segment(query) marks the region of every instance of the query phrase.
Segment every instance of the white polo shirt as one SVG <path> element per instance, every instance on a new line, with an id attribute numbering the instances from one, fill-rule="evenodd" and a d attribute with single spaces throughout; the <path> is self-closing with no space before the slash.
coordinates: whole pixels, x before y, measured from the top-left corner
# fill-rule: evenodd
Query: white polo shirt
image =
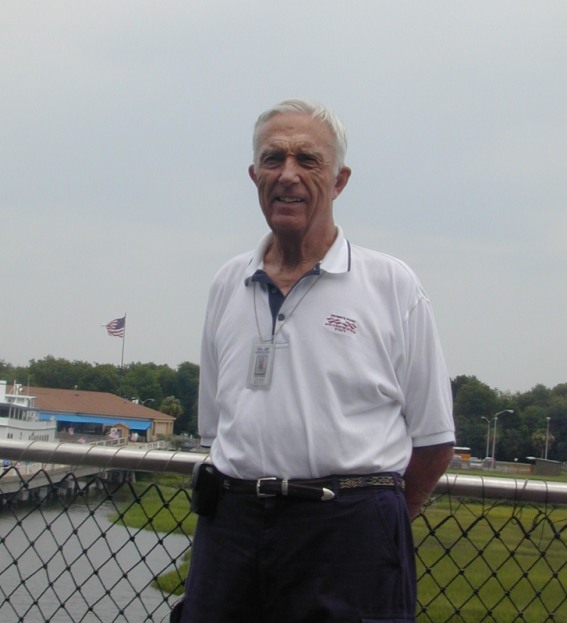
<path id="1" fill-rule="evenodd" d="M 212 462 L 226 475 L 249 479 L 270 476 L 285 478 L 315 478 L 335 474 L 361 474 L 388 471 L 405 472 L 413 447 L 454 442 L 451 388 L 429 301 L 414 273 L 403 262 L 381 253 L 350 245 L 339 227 L 337 238 L 320 265 L 320 273 L 303 277 L 286 296 L 274 324 L 265 283 L 255 282 L 252 277 L 263 265 L 263 256 L 272 234 L 266 235 L 255 251 L 235 257 L 220 270 L 212 283 L 202 341 L 199 399 L 199 430 L 204 447 L 211 445 Z M 247 388 L 250 358 L 259 337 L 269 340 L 274 332 L 275 349 L 270 389 Z"/>

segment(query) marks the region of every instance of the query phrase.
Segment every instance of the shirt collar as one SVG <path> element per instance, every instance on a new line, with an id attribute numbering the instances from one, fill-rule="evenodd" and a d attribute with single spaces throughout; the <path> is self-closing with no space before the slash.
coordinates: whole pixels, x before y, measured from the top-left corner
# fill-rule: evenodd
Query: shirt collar
<path id="1" fill-rule="evenodd" d="M 320 271 L 324 272 L 337 274 L 349 272 L 351 269 L 351 251 L 350 244 L 345 237 L 341 227 L 337 225 L 337 235 L 335 240 L 320 264 Z M 270 231 L 262 237 L 256 248 L 245 272 L 245 286 L 249 285 L 253 275 L 259 270 L 263 270 L 263 258 L 265 253 L 272 238 L 272 233 Z"/>

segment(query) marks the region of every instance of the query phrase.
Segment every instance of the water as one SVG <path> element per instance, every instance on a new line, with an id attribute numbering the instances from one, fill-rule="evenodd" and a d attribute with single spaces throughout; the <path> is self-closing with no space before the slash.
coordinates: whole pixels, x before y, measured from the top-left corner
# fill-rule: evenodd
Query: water
<path id="1" fill-rule="evenodd" d="M 32 512 L 24 508 L 0 513 L 0 622 L 5 623 L 47 623 L 141 622 L 167 620 L 170 608 L 160 591 L 149 586 L 153 577 L 173 568 L 172 560 L 180 558 L 190 544 L 188 537 L 178 534 L 163 536 L 147 530 L 132 529 L 110 523 L 109 515 L 117 509 L 110 503 L 100 504 L 93 513 L 85 504 L 75 503 L 62 513 L 61 506 L 37 509 Z"/>

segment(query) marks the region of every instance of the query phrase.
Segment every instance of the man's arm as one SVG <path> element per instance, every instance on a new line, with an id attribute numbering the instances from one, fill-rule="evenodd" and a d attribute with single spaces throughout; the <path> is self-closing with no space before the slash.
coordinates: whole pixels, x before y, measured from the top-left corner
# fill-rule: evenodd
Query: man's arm
<path id="1" fill-rule="evenodd" d="M 405 496 L 411 521 L 417 517 L 422 507 L 435 487 L 439 479 L 443 474 L 448 466 L 454 454 L 452 443 L 432 446 L 414 447 L 408 467 L 404 475 L 405 483 Z"/>

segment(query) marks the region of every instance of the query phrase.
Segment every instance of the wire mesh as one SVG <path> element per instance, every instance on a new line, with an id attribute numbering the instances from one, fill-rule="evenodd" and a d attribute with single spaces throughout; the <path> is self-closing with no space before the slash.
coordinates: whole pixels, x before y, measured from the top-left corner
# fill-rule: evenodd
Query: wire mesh
<path id="1" fill-rule="evenodd" d="M 62 478 L 40 469 L 29 477 L 13 466 L 0 475 L 0 621 L 34 623 L 166 621 L 186 577 L 196 517 L 191 513 L 188 476 L 161 473 L 159 477 L 121 470 L 80 478 L 70 469 Z M 546 623 L 567 623 L 567 505 L 466 497 L 447 491 L 435 496 L 414 524 L 419 587 L 418 622 L 423 623 Z"/>
<path id="2" fill-rule="evenodd" d="M 414 524 L 419 577 L 419 621 L 435 623 L 480 622 L 493 623 L 524 622 L 543 623 L 548 621 L 567 623 L 567 508 L 553 505 L 544 505 L 483 499 L 479 500 L 443 496 L 435 497 Z"/>
<path id="3" fill-rule="evenodd" d="M 163 487 L 151 482 L 112 482 L 97 476 L 80 483 L 71 472 L 60 480 L 35 490 L 14 468 L 2 474 L 2 478 L 18 479 L 21 487 L 18 493 L 3 497 L 3 507 L 0 513 L 0 620 L 4 622 L 98 622 L 165 621 L 177 594 L 183 590 L 183 559 L 191 545 L 192 524 L 188 491 L 183 487 Z M 167 589 L 160 579 L 168 573 Z"/>

